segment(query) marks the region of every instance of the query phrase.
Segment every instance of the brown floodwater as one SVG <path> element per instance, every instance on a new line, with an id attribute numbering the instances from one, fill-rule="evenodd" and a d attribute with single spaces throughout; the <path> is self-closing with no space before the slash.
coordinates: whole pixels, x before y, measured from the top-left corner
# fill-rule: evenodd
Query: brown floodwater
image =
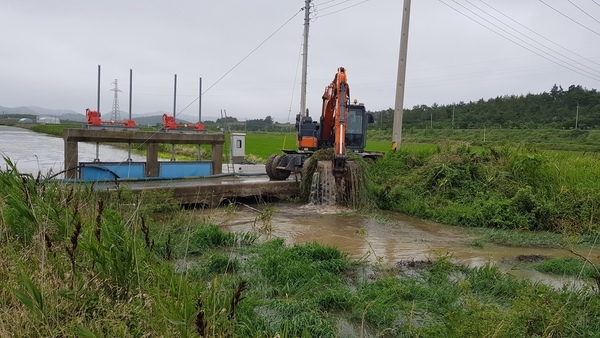
<path id="1" fill-rule="evenodd" d="M 339 207 L 289 204 L 268 205 L 238 205 L 234 208 L 226 208 L 193 211 L 196 216 L 221 226 L 222 230 L 234 232 L 260 232 L 262 240 L 276 237 L 283 238 L 288 245 L 314 242 L 324 245 L 334 246 L 355 259 L 365 258 L 373 262 L 379 262 L 386 267 L 392 267 L 401 262 L 434 260 L 441 255 L 449 255 L 453 261 L 471 266 L 481 266 L 489 262 L 498 265 L 503 271 L 516 276 L 542 282 L 559 287 L 567 283 L 579 285 L 583 282 L 570 277 L 548 275 L 520 266 L 518 256 L 535 255 L 556 258 L 574 256 L 566 250 L 555 248 L 531 247 L 509 247 L 491 244 L 478 247 L 469 244 L 481 236 L 466 228 L 451 226 L 424 220 L 392 212 L 383 212 L 373 215 L 364 215 Z M 600 263 L 600 249 L 577 251 L 596 264 Z M 266 221 L 258 216 L 270 214 L 264 208 L 272 208 L 271 217 Z"/>

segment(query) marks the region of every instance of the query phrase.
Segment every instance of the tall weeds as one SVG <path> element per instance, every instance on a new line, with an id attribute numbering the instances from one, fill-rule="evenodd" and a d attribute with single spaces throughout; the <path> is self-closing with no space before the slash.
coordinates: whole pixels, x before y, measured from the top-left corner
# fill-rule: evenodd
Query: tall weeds
<path id="1" fill-rule="evenodd" d="M 325 337 L 366 335 L 377 336 L 452 337 L 577 336 L 592 336 L 600 330 L 596 315 L 600 310 L 600 297 L 587 291 L 555 290 L 539 284 L 518 281 L 492 266 L 477 268 L 455 266 L 447 256 L 417 267 L 411 275 L 402 275 L 393 270 L 380 274 L 369 274 L 364 262 L 354 262 L 334 247 L 311 244 L 287 246 L 281 238 L 257 244 L 255 235 L 223 233 L 217 226 L 195 221 L 185 212 L 154 213 L 161 208 L 143 206 L 144 201 L 125 192 L 113 195 L 98 194 L 85 187 L 69 187 L 21 177 L 16 171 L 0 171 L 1 191 L 15 195 L 0 194 L 0 309 L 0 336 L 37 337 L 57 337 L 70 336 L 93 337 L 111 336 L 120 337 Z M 431 187 L 438 187 L 439 193 L 467 199 L 457 189 L 467 189 L 469 185 L 454 178 L 469 174 L 471 178 L 487 177 L 485 182 L 501 179 L 478 167 L 471 171 L 460 167 L 494 160 L 465 152 L 450 156 L 456 161 L 435 178 L 439 163 L 428 165 L 427 157 L 396 155 L 408 160 L 401 170 L 411 171 L 421 168 Z M 526 207 L 530 195 L 537 204 L 537 189 L 515 186 L 526 193 L 513 203 Z M 387 193 L 394 194 L 398 188 L 390 186 Z M 22 220 L 27 232 L 17 227 Z M 266 212 L 264 220 L 273 221 Z M 440 184 L 446 176 L 448 183 Z"/>
<path id="2" fill-rule="evenodd" d="M 398 211 L 455 225 L 509 229 L 543 230 L 561 233 L 594 233 L 598 231 L 600 212 L 600 160 L 594 156 L 543 151 L 523 146 L 507 146 L 495 148 L 474 149 L 464 144 L 441 146 L 436 154 L 415 154 L 408 152 L 390 154 L 370 167 L 371 187 L 377 197 L 377 203 L 380 208 Z M 577 165 L 585 163 L 583 167 Z"/>

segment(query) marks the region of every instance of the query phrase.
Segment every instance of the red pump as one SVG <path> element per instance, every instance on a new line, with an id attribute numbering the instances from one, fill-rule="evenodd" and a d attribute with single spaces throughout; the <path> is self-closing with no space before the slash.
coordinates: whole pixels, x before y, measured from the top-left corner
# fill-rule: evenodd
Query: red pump
<path id="1" fill-rule="evenodd" d="M 103 122 L 101 119 L 101 114 L 97 111 L 86 108 L 86 113 L 87 123 L 88 129 L 89 127 L 98 128 L 102 128 L 119 126 L 123 126 L 126 128 L 136 128 L 135 121 L 131 120 L 126 120 L 121 122 L 117 121 Z"/>
<path id="2" fill-rule="evenodd" d="M 201 132 L 205 132 L 206 130 L 204 124 L 200 123 L 198 123 L 194 124 L 192 129 L 188 124 L 179 125 L 175 120 L 174 117 L 169 115 L 165 113 L 162 117 L 163 129 L 167 131 L 186 130 L 188 130 L 193 129 L 194 131 Z"/>

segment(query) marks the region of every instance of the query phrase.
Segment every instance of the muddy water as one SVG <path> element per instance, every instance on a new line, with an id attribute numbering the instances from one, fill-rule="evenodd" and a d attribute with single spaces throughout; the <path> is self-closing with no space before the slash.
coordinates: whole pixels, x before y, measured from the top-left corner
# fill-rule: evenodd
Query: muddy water
<path id="1" fill-rule="evenodd" d="M 29 173 L 35 175 L 39 172 L 43 175 L 60 172 L 64 167 L 64 142 L 62 138 L 47 135 L 20 128 L 5 126 L 0 126 L 0 155 L 9 158 L 16 166 L 20 173 Z M 101 161 L 114 162 L 122 162 L 127 160 L 129 151 L 114 148 L 104 145 L 100 145 L 98 149 L 98 157 Z M 92 162 L 96 157 L 96 144 L 79 143 L 79 160 L 83 162 Z M 132 161 L 145 161 L 145 156 L 131 154 Z M 0 167 L 5 168 L 5 161 L 0 157 Z"/>
<path id="2" fill-rule="evenodd" d="M 445 225 L 391 212 L 383 212 L 375 216 L 365 216 L 337 207 L 319 207 L 312 205 L 277 204 L 269 223 L 262 220 L 255 221 L 261 213 L 262 206 L 237 206 L 234 212 L 224 209 L 196 211 L 197 216 L 221 225 L 223 230 L 237 232 L 260 232 L 262 239 L 277 237 L 283 238 L 289 244 L 316 242 L 325 245 L 335 246 L 355 259 L 366 258 L 373 262 L 379 262 L 387 267 L 392 267 L 402 261 L 434 260 L 441 255 L 449 255 L 455 261 L 472 266 L 480 266 L 490 262 L 497 264 L 502 270 L 516 276 L 545 282 L 552 285 L 561 286 L 568 282 L 575 284 L 581 283 L 569 277 L 552 276 L 523 268 L 516 257 L 523 255 L 540 255 L 552 258 L 572 256 L 569 252 L 559 249 L 531 247 L 509 247 L 487 244 L 482 248 L 471 246 L 471 242 L 480 236 L 464 228 Z M 579 252 L 596 264 L 600 263 L 600 249 Z"/>

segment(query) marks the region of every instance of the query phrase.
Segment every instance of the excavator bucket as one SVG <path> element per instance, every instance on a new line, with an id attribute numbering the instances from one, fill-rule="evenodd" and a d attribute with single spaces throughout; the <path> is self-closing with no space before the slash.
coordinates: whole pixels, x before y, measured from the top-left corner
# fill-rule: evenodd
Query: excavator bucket
<path id="1" fill-rule="evenodd" d="M 347 170 L 346 165 L 347 156 L 345 155 L 334 155 L 333 164 L 333 175 L 336 179 L 340 179 L 341 178 L 345 175 Z"/>

